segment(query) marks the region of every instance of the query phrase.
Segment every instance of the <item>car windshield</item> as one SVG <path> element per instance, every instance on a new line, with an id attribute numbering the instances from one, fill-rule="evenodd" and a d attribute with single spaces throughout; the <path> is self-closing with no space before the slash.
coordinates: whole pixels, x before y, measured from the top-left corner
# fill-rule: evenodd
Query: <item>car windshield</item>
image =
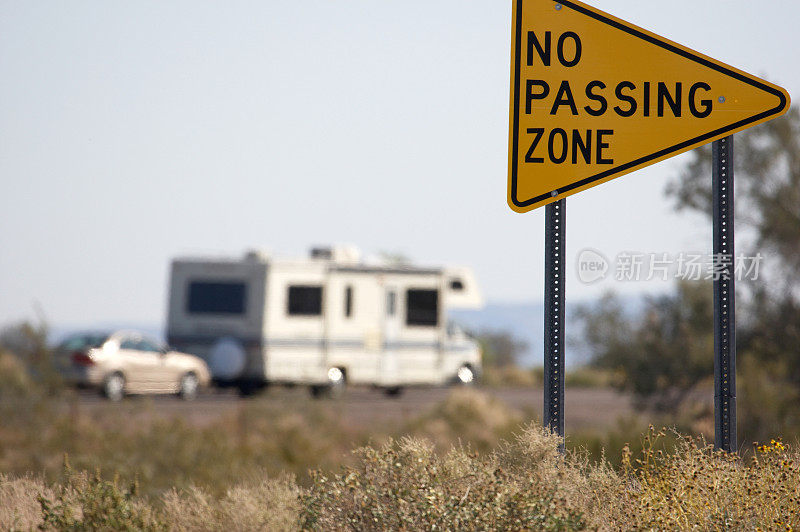
<path id="1" fill-rule="evenodd" d="M 73 335 L 64 340 L 59 346 L 59 350 L 68 351 L 76 351 L 101 347 L 106 342 L 109 337 L 109 334 L 102 334 L 90 333 L 88 334 L 79 334 Z"/>

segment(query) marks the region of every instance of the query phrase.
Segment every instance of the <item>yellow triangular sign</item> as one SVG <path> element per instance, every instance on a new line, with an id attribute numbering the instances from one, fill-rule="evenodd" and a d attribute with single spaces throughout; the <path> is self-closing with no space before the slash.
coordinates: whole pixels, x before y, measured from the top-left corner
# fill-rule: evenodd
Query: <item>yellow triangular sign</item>
<path id="1" fill-rule="evenodd" d="M 786 90 L 574 0 L 513 0 L 508 202 L 512 209 L 522 213 L 784 114 L 790 105 Z"/>

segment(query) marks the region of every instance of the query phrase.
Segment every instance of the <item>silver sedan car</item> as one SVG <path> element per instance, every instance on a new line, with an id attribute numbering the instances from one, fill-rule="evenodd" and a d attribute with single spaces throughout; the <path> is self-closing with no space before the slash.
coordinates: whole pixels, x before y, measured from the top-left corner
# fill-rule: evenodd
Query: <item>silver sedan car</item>
<path id="1" fill-rule="evenodd" d="M 208 386 L 210 379 L 210 371 L 203 360 L 193 355 L 173 351 L 135 331 L 120 331 L 111 333 L 82 333 L 69 336 L 56 348 L 56 360 L 67 381 L 79 386 L 99 389 L 107 398 L 117 401 L 127 394 L 176 394 L 187 400 L 194 399 L 200 387 Z"/>

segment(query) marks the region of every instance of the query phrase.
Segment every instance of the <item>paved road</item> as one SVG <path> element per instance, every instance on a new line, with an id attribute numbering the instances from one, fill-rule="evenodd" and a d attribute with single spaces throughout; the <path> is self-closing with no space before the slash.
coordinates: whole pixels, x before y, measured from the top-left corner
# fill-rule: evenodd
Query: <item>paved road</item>
<path id="1" fill-rule="evenodd" d="M 243 399 L 231 391 L 213 391 L 204 393 L 192 402 L 186 402 L 174 397 L 163 396 L 127 398 L 121 405 L 111 404 L 92 392 L 84 391 L 79 394 L 76 407 L 87 413 L 94 411 L 106 411 L 110 408 L 121 408 L 122 412 L 144 405 L 150 414 L 167 417 L 180 417 L 193 424 L 202 425 L 224 416 L 237 412 L 242 406 L 257 401 L 273 405 L 294 405 L 307 402 L 329 405 L 342 416 L 345 422 L 359 426 L 368 426 L 372 424 L 407 420 L 423 414 L 445 399 L 451 392 L 451 388 L 421 388 L 407 389 L 400 397 L 388 397 L 379 391 L 369 388 L 352 388 L 339 400 L 312 400 L 304 387 L 289 388 L 275 387 L 256 397 Z M 608 389 L 590 389 L 574 388 L 566 391 L 565 398 L 566 426 L 572 430 L 613 426 L 621 416 L 627 416 L 635 412 L 628 397 Z M 542 390 L 533 388 L 481 388 L 480 391 L 518 410 L 532 412 L 540 418 L 542 405 Z"/>

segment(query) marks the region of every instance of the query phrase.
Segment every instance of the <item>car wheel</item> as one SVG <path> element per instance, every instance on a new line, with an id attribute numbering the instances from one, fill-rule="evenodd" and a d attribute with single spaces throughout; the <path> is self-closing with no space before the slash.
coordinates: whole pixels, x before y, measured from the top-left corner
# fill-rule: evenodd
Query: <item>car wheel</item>
<path id="1" fill-rule="evenodd" d="M 456 375 L 456 383 L 463 386 L 471 386 L 475 384 L 475 374 L 472 368 L 468 365 L 463 365 L 458 371 Z"/>
<path id="2" fill-rule="evenodd" d="M 197 377 L 194 373 L 190 372 L 183 375 L 180 381 L 178 394 L 181 399 L 188 400 L 193 400 L 197 396 L 199 385 L 199 381 Z"/>
<path id="3" fill-rule="evenodd" d="M 118 373 L 113 373 L 106 377 L 104 382 L 102 391 L 104 396 L 110 400 L 116 402 L 120 401 L 125 396 L 125 380 L 122 374 Z"/>

